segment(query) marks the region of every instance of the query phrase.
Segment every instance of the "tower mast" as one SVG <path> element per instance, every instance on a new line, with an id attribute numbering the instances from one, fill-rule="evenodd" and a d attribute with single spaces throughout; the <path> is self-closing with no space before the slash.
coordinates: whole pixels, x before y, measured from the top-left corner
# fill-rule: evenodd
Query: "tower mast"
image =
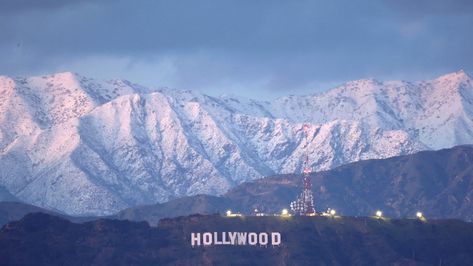
<path id="1" fill-rule="evenodd" d="M 305 124 L 304 126 L 305 140 L 306 144 L 305 151 L 304 170 L 303 171 L 303 182 L 304 186 L 303 190 L 305 205 L 305 215 L 311 215 L 315 214 L 314 204 L 313 200 L 312 185 L 310 174 L 312 172 L 312 168 L 310 167 L 309 160 L 309 156 L 308 145 L 309 147 L 308 134 L 309 126 Z"/>
<path id="2" fill-rule="evenodd" d="M 309 142 L 308 138 L 309 132 L 309 126 L 305 123 L 303 127 L 305 138 L 305 147 L 303 167 L 302 175 L 303 179 L 303 191 L 295 201 L 291 202 L 291 207 L 292 211 L 299 215 L 310 216 L 315 215 L 314 200 L 313 201 L 312 184 L 310 174 L 312 172 L 312 168 L 310 167 L 309 158 L 309 153 L 308 148 Z"/>

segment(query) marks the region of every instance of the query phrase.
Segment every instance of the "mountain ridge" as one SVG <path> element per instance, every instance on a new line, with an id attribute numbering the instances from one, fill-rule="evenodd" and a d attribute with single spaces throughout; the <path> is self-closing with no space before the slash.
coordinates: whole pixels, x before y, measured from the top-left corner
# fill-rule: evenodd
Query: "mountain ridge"
<path id="1" fill-rule="evenodd" d="M 0 173 L 0 184 L 21 200 L 76 215 L 106 215 L 127 207 L 156 202 L 187 195 L 202 194 L 220 195 L 240 183 L 279 173 L 300 172 L 305 149 L 309 150 L 309 155 L 314 171 L 330 169 L 349 162 L 373 158 L 385 158 L 435 148 L 445 148 L 460 144 L 473 143 L 473 83 L 466 73 L 454 74 L 431 81 L 413 83 L 400 81 L 386 82 L 361 80 L 347 83 L 320 95 L 282 97 L 273 102 L 210 96 L 193 91 L 179 91 L 167 89 L 151 89 L 123 80 L 99 81 L 68 72 L 56 75 L 26 78 L 0 78 L 0 168 L 5 170 Z M 304 123 L 309 127 L 309 145 L 304 142 Z M 428 90 L 429 94 L 419 94 L 420 89 Z"/>

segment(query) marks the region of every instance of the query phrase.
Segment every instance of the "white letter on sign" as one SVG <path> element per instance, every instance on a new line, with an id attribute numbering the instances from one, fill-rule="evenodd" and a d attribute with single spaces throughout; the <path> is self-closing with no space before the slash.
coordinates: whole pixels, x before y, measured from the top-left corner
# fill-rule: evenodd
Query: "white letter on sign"
<path id="1" fill-rule="evenodd" d="M 259 244 L 262 245 L 267 245 L 268 243 L 268 234 L 266 233 L 260 233 L 259 236 Z"/>
<path id="2" fill-rule="evenodd" d="M 239 232 L 238 234 L 237 232 L 238 240 L 238 245 L 246 245 L 246 239 L 247 233 L 245 232 Z"/>
<path id="3" fill-rule="evenodd" d="M 257 243 L 257 234 L 255 233 L 249 233 L 248 236 L 248 243 L 251 245 L 256 245 Z"/>
<path id="4" fill-rule="evenodd" d="M 194 246 L 196 245 L 199 246 L 201 245 L 200 240 L 200 233 L 191 233 L 191 245 Z"/>
<path id="5" fill-rule="evenodd" d="M 271 233 L 271 238 L 272 244 L 273 246 L 278 245 L 282 244 L 281 243 L 281 236 L 279 232 L 275 232 Z"/>
<path id="6" fill-rule="evenodd" d="M 231 245 L 235 245 L 237 244 L 236 242 L 237 232 L 229 232 L 229 236 Z"/>
<path id="7" fill-rule="evenodd" d="M 212 234 L 207 232 L 208 233 L 204 233 L 203 236 L 203 245 L 212 245 Z"/>
<path id="8" fill-rule="evenodd" d="M 232 242 L 228 241 L 226 235 L 227 237 L 227 232 L 222 232 L 222 243 L 223 245 L 227 245 L 231 243 Z"/>
<path id="9" fill-rule="evenodd" d="M 221 245 L 222 243 L 222 241 L 219 241 L 218 238 L 218 232 L 214 232 L 214 245 Z"/>

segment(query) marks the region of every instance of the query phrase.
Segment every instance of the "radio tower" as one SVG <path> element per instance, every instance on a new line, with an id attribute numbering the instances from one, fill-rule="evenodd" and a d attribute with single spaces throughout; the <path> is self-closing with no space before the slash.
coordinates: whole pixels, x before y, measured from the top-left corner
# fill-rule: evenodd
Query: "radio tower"
<path id="1" fill-rule="evenodd" d="M 313 199 L 312 186 L 311 181 L 310 174 L 312 170 L 309 164 L 308 149 L 308 145 L 309 143 L 308 138 L 308 134 L 309 126 L 305 124 L 304 126 L 305 142 L 304 166 L 303 171 L 303 190 L 301 194 L 297 198 L 295 201 L 291 202 L 290 206 L 292 211 L 296 214 L 306 216 L 311 216 L 315 215 L 314 203 Z"/>

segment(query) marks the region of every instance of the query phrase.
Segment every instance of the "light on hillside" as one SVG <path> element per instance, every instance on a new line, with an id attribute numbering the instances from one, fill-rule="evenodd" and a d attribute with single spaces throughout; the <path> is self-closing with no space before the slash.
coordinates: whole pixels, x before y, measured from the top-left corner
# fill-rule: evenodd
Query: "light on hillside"
<path id="1" fill-rule="evenodd" d="M 288 216 L 289 214 L 288 210 L 286 209 L 284 209 L 281 211 L 281 215 L 284 216 Z"/>
<path id="2" fill-rule="evenodd" d="M 377 216 L 375 217 L 381 218 L 383 215 L 382 211 L 378 210 L 377 210 L 375 214 Z"/>

